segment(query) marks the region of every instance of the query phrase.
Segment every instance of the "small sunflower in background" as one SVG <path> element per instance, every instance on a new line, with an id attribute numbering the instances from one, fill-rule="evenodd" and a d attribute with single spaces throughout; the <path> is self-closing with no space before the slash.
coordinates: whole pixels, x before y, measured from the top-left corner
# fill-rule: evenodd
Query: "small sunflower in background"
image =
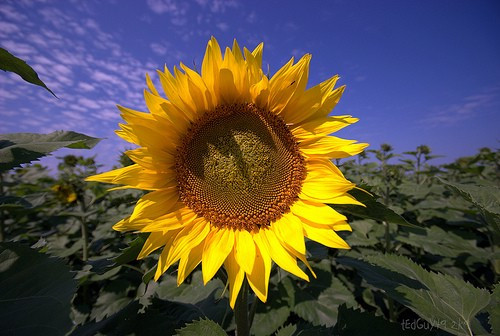
<path id="1" fill-rule="evenodd" d="M 119 136 L 140 147 L 125 152 L 135 164 L 93 176 L 86 180 L 123 185 L 117 188 L 136 188 L 151 191 L 138 201 L 131 215 L 113 226 L 116 231 L 150 232 L 138 258 L 144 258 L 157 249 L 162 249 L 155 276 L 155 281 L 171 266 L 178 262 L 178 285 L 201 263 L 204 283 L 210 281 L 222 265 L 228 273 L 230 304 L 233 308 L 245 278 L 259 299 L 266 302 L 272 263 L 304 280 L 310 279 L 297 263 L 297 258 L 310 268 L 306 258 L 305 237 L 332 248 L 350 248 L 335 231 L 351 230 L 345 217 L 326 204 L 361 204 L 346 192 L 355 187 L 330 160 L 359 154 L 368 145 L 328 135 L 358 121 L 350 116 L 328 116 L 344 92 L 344 87 L 336 88 L 337 75 L 311 88 L 306 88 L 311 55 L 305 55 L 296 63 L 293 58 L 269 79 L 261 68 L 263 43 L 251 51 L 240 48 L 235 40 L 232 49 L 226 48 L 223 56 L 216 39 L 212 38 L 208 43 L 200 74 L 181 63 L 171 71 L 166 68 L 158 73 L 165 97 L 161 96 L 147 75 L 147 89 L 144 93 L 148 114 L 119 106 L 125 123 L 120 125 Z"/>
<path id="2" fill-rule="evenodd" d="M 58 199 L 66 203 L 71 204 L 77 201 L 77 194 L 74 190 L 73 186 L 72 185 L 64 184 L 55 184 L 55 185 L 51 187 L 51 189 L 56 195 Z"/>

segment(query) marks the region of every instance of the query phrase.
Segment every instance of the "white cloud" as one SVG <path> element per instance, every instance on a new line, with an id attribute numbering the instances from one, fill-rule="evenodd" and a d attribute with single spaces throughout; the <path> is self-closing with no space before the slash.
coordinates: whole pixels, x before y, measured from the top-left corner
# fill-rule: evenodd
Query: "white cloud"
<path id="1" fill-rule="evenodd" d="M 166 47 L 161 44 L 157 43 L 151 43 L 150 46 L 151 50 L 157 54 L 161 55 L 165 55 L 167 52 L 167 51 Z"/>
<path id="2" fill-rule="evenodd" d="M 187 4 L 179 1 L 171 0 L 147 0 L 147 3 L 151 10 L 157 14 L 170 13 L 174 15 L 182 15 L 186 13 L 188 6 Z"/>
<path id="3" fill-rule="evenodd" d="M 79 82 L 78 84 L 78 88 L 83 91 L 86 92 L 88 92 L 95 91 L 95 87 L 91 84 L 84 82 Z"/>
<path id="4" fill-rule="evenodd" d="M 217 28 L 221 30 L 222 31 L 227 31 L 229 28 L 228 24 L 224 22 L 221 22 L 216 24 Z"/>
<path id="5" fill-rule="evenodd" d="M 500 106 L 500 88 L 491 88 L 480 93 L 465 97 L 462 101 L 446 106 L 439 108 L 435 108 L 436 112 L 423 119 L 421 123 L 432 127 L 445 124 L 452 124 L 469 119 L 470 119 L 488 111 L 498 109 Z"/>
<path id="6" fill-rule="evenodd" d="M 196 0 L 196 1 L 200 6 L 205 7 L 209 7 L 211 12 L 214 13 L 223 13 L 225 12 L 227 8 L 235 8 L 239 5 L 237 1 L 233 0 Z"/>

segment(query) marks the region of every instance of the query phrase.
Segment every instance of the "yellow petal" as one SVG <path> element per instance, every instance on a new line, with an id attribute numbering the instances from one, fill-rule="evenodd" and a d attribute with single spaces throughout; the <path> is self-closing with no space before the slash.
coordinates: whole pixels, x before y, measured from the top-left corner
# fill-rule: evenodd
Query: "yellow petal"
<path id="1" fill-rule="evenodd" d="M 350 249 L 349 245 L 339 236 L 337 235 L 333 229 L 326 227 L 317 227 L 306 221 L 304 221 L 303 226 L 306 237 L 328 247 L 335 248 Z"/>
<path id="2" fill-rule="evenodd" d="M 178 268 L 178 272 L 177 285 L 182 284 L 185 279 L 196 267 L 201 262 L 204 244 L 202 243 L 194 247 L 193 247 L 182 256 L 181 257 Z"/>
<path id="3" fill-rule="evenodd" d="M 220 97 L 222 102 L 226 104 L 231 104 L 237 101 L 238 97 L 239 97 L 239 93 L 235 84 L 233 73 L 230 69 L 222 68 L 219 73 L 220 83 L 219 82 L 220 88 Z"/>
<path id="4" fill-rule="evenodd" d="M 359 119 L 348 116 L 335 116 L 333 117 L 328 117 L 324 119 L 314 120 L 307 123 L 301 125 L 292 129 L 292 134 L 300 141 L 315 140 L 319 138 L 330 134 L 338 131 L 341 129 L 358 121 Z"/>
<path id="5" fill-rule="evenodd" d="M 176 185 L 174 172 L 164 172 L 160 173 L 142 168 L 140 165 L 135 164 L 133 165 L 88 177 L 85 181 L 95 181 L 113 184 L 122 184 L 131 188 L 135 188 L 147 190 L 155 190 L 167 188 Z"/>
<path id="6" fill-rule="evenodd" d="M 313 202 L 299 199 L 293 204 L 291 208 L 291 212 L 297 216 L 308 220 L 315 223 L 328 225 L 332 225 L 338 222 L 347 220 L 347 218 L 330 207 L 322 203 Z"/>
<path id="7" fill-rule="evenodd" d="M 291 213 L 287 213 L 281 218 L 277 221 L 272 224 L 271 228 L 279 239 L 281 241 L 292 248 L 296 251 L 302 254 L 306 254 L 306 249 L 304 239 L 302 225 L 300 221 L 296 216 Z"/>
<path id="8" fill-rule="evenodd" d="M 332 198 L 327 202 L 325 203 L 334 204 L 352 204 L 365 207 L 365 205 L 355 199 L 352 195 L 346 194 L 340 196 Z"/>
<path id="9" fill-rule="evenodd" d="M 221 266 L 234 245 L 234 231 L 230 229 L 214 229 L 206 239 L 202 259 L 202 264 L 203 280 L 205 284 L 210 281 Z"/>
<path id="10" fill-rule="evenodd" d="M 235 233 L 235 256 L 236 260 L 243 270 L 247 273 L 251 273 L 254 265 L 256 251 L 256 247 L 251 234 L 245 230 L 236 230 Z"/>
<path id="11" fill-rule="evenodd" d="M 134 226 L 134 230 L 139 230 L 143 232 L 150 232 L 161 231 L 163 232 L 185 227 L 193 222 L 197 218 L 197 214 L 187 207 L 181 202 L 179 202 L 171 208 L 169 212 L 165 214 L 160 217 L 154 219 L 140 218 L 134 221 L 130 221 L 129 226 Z"/>
<path id="12" fill-rule="evenodd" d="M 268 286 L 271 269 L 271 258 L 268 253 L 266 249 L 261 250 L 261 248 L 257 246 L 256 251 L 255 260 L 253 268 L 251 272 L 247 274 L 247 278 L 250 286 L 259 299 L 263 302 L 266 302 L 268 293 Z"/>
<path id="13" fill-rule="evenodd" d="M 177 235 L 179 233 L 180 229 L 167 233 L 167 242 L 166 240 L 165 246 L 159 258 L 154 278 L 156 282 L 159 278 L 168 268 L 166 261 L 167 261 L 167 256 L 169 251 L 169 247 L 172 243 Z"/>
<path id="14" fill-rule="evenodd" d="M 328 93 L 326 97 L 322 102 L 321 107 L 308 116 L 308 118 L 304 120 L 306 122 L 312 120 L 324 118 L 330 114 L 334 108 L 339 101 L 342 95 L 345 90 L 345 86 L 342 86 Z"/>
<path id="15" fill-rule="evenodd" d="M 296 92 L 302 94 L 307 82 L 308 72 L 311 55 L 307 54 L 300 59 L 297 63 L 286 70 L 282 72 L 280 71 L 272 77 L 269 83 L 270 88 L 269 103 L 269 107 L 271 111 L 278 114 L 285 109 L 286 106 Z"/>
<path id="16" fill-rule="evenodd" d="M 147 256 L 154 251 L 159 248 L 165 246 L 165 245 L 169 239 L 169 237 L 175 233 L 173 232 L 152 232 L 148 237 L 141 250 L 137 258 L 138 259 L 142 259 Z"/>
<path id="17" fill-rule="evenodd" d="M 308 276 L 297 266 L 296 259 L 288 253 L 288 252 L 282 245 L 272 230 L 265 229 L 261 229 L 258 233 L 254 235 L 254 239 L 260 249 L 267 249 L 271 258 L 278 266 L 287 271 L 305 280 L 309 281 Z"/>
<path id="18" fill-rule="evenodd" d="M 172 187 L 164 189 L 151 192 L 140 198 L 135 207 L 131 216 L 130 217 L 130 222 L 137 218 L 147 218 L 154 219 L 162 216 L 169 212 L 177 203 L 179 197 L 178 192 L 176 187 Z"/>
<path id="19" fill-rule="evenodd" d="M 309 160 L 307 163 L 307 176 L 303 183 L 302 189 L 299 198 L 320 203 L 326 203 L 333 198 L 343 195 L 355 186 L 354 184 L 345 179 L 341 172 L 328 160 Z"/>
<path id="20" fill-rule="evenodd" d="M 210 230 L 210 226 L 204 218 L 198 218 L 190 224 L 186 226 L 181 230 L 172 243 L 169 248 L 168 254 L 166 262 L 167 268 L 169 267 L 180 259 L 182 255 L 183 255 L 192 248 L 199 245 L 206 237 Z"/>
<path id="21" fill-rule="evenodd" d="M 222 56 L 221 51 L 219 45 L 213 36 L 209 42 L 208 42 L 204 58 L 202 64 L 202 72 L 201 70 L 203 81 L 205 82 L 208 89 L 211 92 L 214 99 L 213 104 L 216 105 L 219 103 L 217 98 L 219 90 L 218 87 L 219 74 L 220 68 L 222 61 Z"/>
<path id="22" fill-rule="evenodd" d="M 159 96 L 159 94 L 150 77 L 148 73 L 146 73 L 146 81 L 148 88 L 151 92 L 157 96 Z"/>
<path id="23" fill-rule="evenodd" d="M 236 260 L 234 253 L 234 249 L 229 254 L 224 263 L 224 266 L 228 275 L 229 287 L 229 297 L 230 305 L 233 309 L 244 279 L 245 274 L 240 266 Z"/>
<path id="24" fill-rule="evenodd" d="M 287 105 L 282 112 L 282 116 L 288 124 L 299 124 L 313 116 L 318 110 L 322 108 L 323 103 L 331 90 L 332 90 L 339 77 L 337 76 L 333 76 L 327 80 L 309 89 L 304 92 L 300 91 L 297 92 Z"/>
<path id="25" fill-rule="evenodd" d="M 160 172 L 166 172 L 173 169 L 175 161 L 175 157 L 170 153 L 168 153 L 159 149 L 142 147 L 131 150 L 125 151 L 125 153 L 130 159 L 144 168 L 150 170 Z"/>

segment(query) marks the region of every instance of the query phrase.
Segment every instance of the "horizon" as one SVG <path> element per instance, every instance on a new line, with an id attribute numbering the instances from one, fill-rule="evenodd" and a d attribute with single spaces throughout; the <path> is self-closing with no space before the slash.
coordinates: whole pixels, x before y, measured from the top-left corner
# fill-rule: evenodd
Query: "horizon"
<path id="1" fill-rule="evenodd" d="M 389 143 L 397 154 L 413 150 L 420 145 L 429 145 L 433 154 L 445 156 L 431 162 L 435 164 L 450 163 L 460 157 L 475 155 L 482 147 L 498 150 L 500 115 L 500 46 L 497 42 L 500 29 L 500 4 L 494 1 L 475 2 L 451 1 L 408 3 L 387 1 L 383 7 L 370 2 L 350 3 L 345 1 L 309 2 L 306 7 L 297 1 L 288 2 L 284 12 L 278 2 L 259 2 L 254 7 L 242 1 L 202 0 L 179 2 L 168 0 L 88 2 L 47 0 L 43 2 L 5 1 L 0 5 L 0 46 L 29 63 L 58 98 L 54 98 L 47 91 L 24 82 L 16 74 L 0 73 L 0 133 L 34 132 L 45 133 L 61 129 L 70 130 L 105 139 L 91 151 L 68 152 L 88 157 L 97 154 L 96 161 L 110 167 L 117 162 L 121 151 L 133 147 L 113 134 L 121 120 L 116 104 L 142 111 L 146 110 L 142 95 L 147 72 L 157 84 L 155 70 L 166 65 L 171 69 L 180 62 L 199 68 L 209 37 L 214 35 L 223 49 L 236 38 L 240 46 L 252 49 L 260 42 L 264 42 L 263 68 L 272 74 L 293 56 L 298 58 L 307 53 L 313 55 L 308 83 L 310 87 L 336 74 L 340 75 L 340 84 L 348 87 L 332 115 L 350 114 L 360 119 L 358 123 L 334 134 L 371 144 L 367 149 L 378 149 L 382 143 Z M 64 156 L 68 149 L 41 160 L 41 164 L 52 165 L 56 156 Z"/>

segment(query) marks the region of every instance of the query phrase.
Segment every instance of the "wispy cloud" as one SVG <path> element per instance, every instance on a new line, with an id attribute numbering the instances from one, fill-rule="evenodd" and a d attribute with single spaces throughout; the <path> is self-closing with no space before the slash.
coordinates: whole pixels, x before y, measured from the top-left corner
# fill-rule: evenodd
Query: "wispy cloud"
<path id="1" fill-rule="evenodd" d="M 500 88 L 496 87 L 487 89 L 479 93 L 465 97 L 459 102 L 446 106 L 435 108 L 435 112 L 427 115 L 428 116 L 420 122 L 432 127 L 443 125 L 449 125 L 476 117 L 489 110 L 500 108 Z"/>

